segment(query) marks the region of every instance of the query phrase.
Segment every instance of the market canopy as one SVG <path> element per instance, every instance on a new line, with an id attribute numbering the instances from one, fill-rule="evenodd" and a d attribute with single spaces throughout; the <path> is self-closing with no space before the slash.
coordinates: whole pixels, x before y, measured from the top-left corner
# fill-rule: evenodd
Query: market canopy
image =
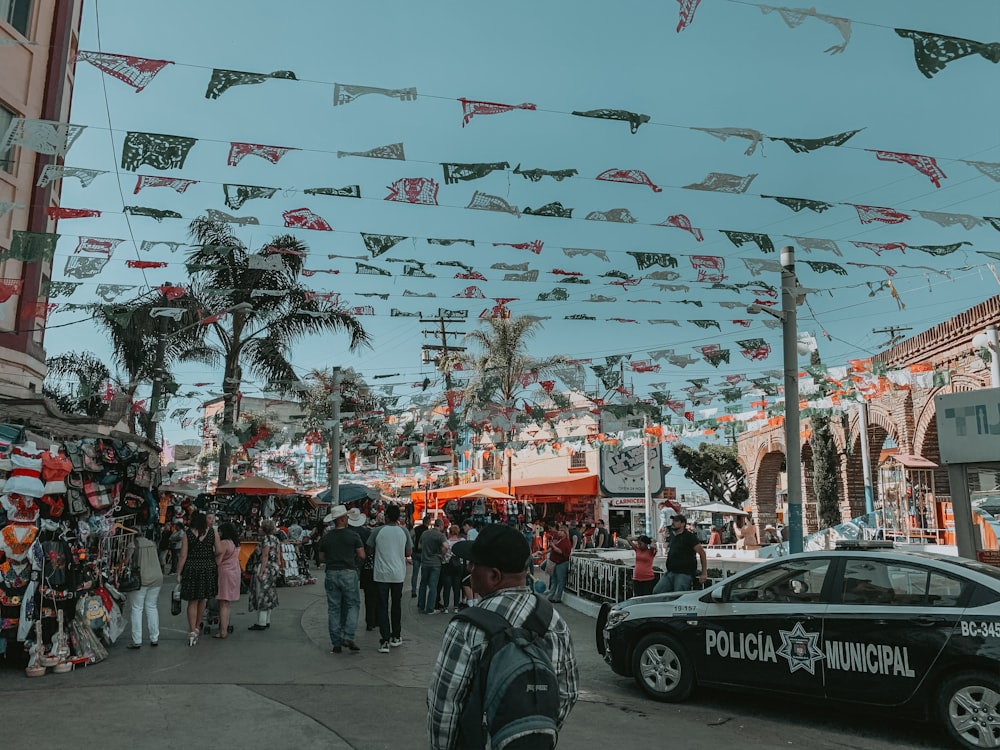
<path id="1" fill-rule="evenodd" d="M 411 495 L 411 501 L 424 501 L 429 493 L 431 499 L 437 501 L 444 501 L 452 499 L 458 499 L 476 490 L 487 488 L 502 490 L 506 487 L 506 483 L 499 480 L 482 481 L 462 484 L 439 488 L 432 488 L 428 490 L 416 490 Z"/>
<path id="2" fill-rule="evenodd" d="M 685 509 L 688 511 L 696 511 L 706 513 L 741 516 L 749 516 L 750 514 L 739 508 L 719 502 L 696 506 Z"/>
<path id="3" fill-rule="evenodd" d="M 338 500 L 339 504 L 347 504 L 354 503 L 365 500 L 377 500 L 380 496 L 380 492 L 365 485 L 348 483 L 339 484 L 339 495 Z M 329 487 L 315 496 L 315 501 L 320 504 L 332 504 L 332 492 Z"/>
<path id="4" fill-rule="evenodd" d="M 497 489 L 487 487 L 469 492 L 468 494 L 462 495 L 460 499 L 471 498 L 493 499 L 512 500 L 516 498 L 512 495 L 508 494 Z"/>
<path id="5" fill-rule="evenodd" d="M 294 489 L 265 478 L 254 476 L 219 486 L 216 490 L 216 494 L 229 495 L 239 494 L 252 495 L 293 495 L 299 492 Z"/>
<path id="6" fill-rule="evenodd" d="M 159 490 L 162 493 L 169 493 L 191 497 L 195 497 L 204 492 L 204 489 L 190 483 L 180 483 L 168 485 L 160 485 Z"/>

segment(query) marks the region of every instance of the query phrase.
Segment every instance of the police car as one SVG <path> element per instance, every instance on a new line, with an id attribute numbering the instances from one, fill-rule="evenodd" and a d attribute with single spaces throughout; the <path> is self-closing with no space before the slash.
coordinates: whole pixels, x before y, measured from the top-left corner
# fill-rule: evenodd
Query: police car
<path id="1" fill-rule="evenodd" d="M 963 748 L 1000 747 L 1000 569 L 958 558 L 881 549 L 794 554 L 756 565 L 705 590 L 639 597 L 602 609 L 597 632 L 598 650 L 616 673 L 632 677 L 652 699 L 671 702 L 685 700 L 697 685 L 764 691 L 892 709 L 896 713 L 939 721 Z"/>

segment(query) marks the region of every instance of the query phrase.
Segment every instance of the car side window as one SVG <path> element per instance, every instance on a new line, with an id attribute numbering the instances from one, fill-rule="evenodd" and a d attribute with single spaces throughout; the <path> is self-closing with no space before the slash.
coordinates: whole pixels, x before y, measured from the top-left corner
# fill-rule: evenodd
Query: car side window
<path id="1" fill-rule="evenodd" d="M 861 559 L 846 560 L 843 579 L 842 600 L 844 604 L 938 607 L 954 607 L 959 605 L 968 584 L 962 580 L 925 568 L 900 563 Z"/>
<path id="2" fill-rule="evenodd" d="M 830 558 L 818 558 L 814 559 L 787 561 L 769 566 L 765 569 L 739 579 L 725 588 L 724 601 L 733 603 L 766 602 L 795 604 L 810 603 L 821 603 L 823 586 L 830 564 Z"/>

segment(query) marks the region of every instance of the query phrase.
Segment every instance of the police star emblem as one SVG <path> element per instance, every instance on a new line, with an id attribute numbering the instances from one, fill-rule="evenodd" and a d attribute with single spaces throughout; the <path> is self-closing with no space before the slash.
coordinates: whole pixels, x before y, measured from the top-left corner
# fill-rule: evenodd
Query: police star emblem
<path id="1" fill-rule="evenodd" d="M 820 634 L 805 631 L 801 622 L 795 624 L 791 631 L 779 630 L 779 634 L 782 640 L 782 644 L 776 653 L 786 659 L 791 673 L 803 668 L 811 674 L 815 675 L 815 662 L 824 658 L 824 654 L 817 644 Z"/>

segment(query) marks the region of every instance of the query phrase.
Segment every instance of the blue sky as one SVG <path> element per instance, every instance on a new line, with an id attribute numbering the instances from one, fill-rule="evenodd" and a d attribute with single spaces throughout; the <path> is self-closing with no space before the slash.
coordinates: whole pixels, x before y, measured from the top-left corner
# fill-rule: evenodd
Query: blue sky
<path id="1" fill-rule="evenodd" d="M 988 42 L 1000 40 L 1000 6 L 990 0 L 920 3 L 903 0 L 815 2 L 818 13 L 850 19 L 851 39 L 841 54 L 823 52 L 844 40 L 835 26 L 812 17 L 791 29 L 778 13 L 736 0 L 702 0 L 692 23 L 679 34 L 677 2 L 348 3 L 299 0 L 293 3 L 213 1 L 92 0 L 85 4 L 80 49 L 173 60 L 141 93 L 86 63 L 78 62 L 71 121 L 89 127 L 68 155 L 67 165 L 112 171 L 86 188 L 66 179 L 62 206 L 101 209 L 101 219 L 62 220 L 53 277 L 58 281 L 80 235 L 126 239 L 102 273 L 59 302 L 94 302 L 98 283 L 152 285 L 184 280 L 183 251 L 139 253 L 142 240 L 185 242 L 188 221 L 210 208 L 259 219 L 259 225 L 237 228 L 238 236 L 255 249 L 288 230 L 310 245 L 307 269 L 341 271 L 306 279 L 315 290 L 338 292 L 346 306 L 373 305 L 376 315 L 363 317 L 375 347 L 350 355 L 343 337 L 314 338 L 297 345 L 292 358 L 301 372 L 339 364 L 382 379 L 405 398 L 432 368 L 420 363 L 420 344 L 436 343 L 416 318 L 390 316 L 391 308 L 431 316 L 440 308 L 470 310 L 465 332 L 496 298 L 517 298 L 511 312 L 548 317 L 533 347 L 536 355 L 562 354 L 603 364 L 607 356 L 626 354 L 639 361 L 665 348 L 698 360 L 684 369 L 660 359 L 660 372 L 627 374 L 638 396 L 660 383 L 673 393 L 702 377 L 714 387 L 726 376 L 781 369 L 780 331 L 745 313 L 753 292 L 716 289 L 696 280 L 691 255 L 724 257 L 728 283 L 781 282 L 774 272 L 752 277 L 742 258 L 777 261 L 750 243 L 737 248 L 720 229 L 766 234 L 777 249 L 799 236 L 834 240 L 843 255 L 798 247 L 800 282 L 813 291 L 799 311 L 799 329 L 816 334 L 824 362 L 832 366 L 875 353 L 888 338 L 871 330 L 898 325 L 915 334 L 1000 291 L 983 252 L 1000 251 L 1000 234 L 984 222 L 970 229 L 928 220 L 915 211 L 997 216 L 999 183 L 961 160 L 1000 163 L 1000 67 L 976 55 L 956 60 L 928 80 L 915 65 L 912 43 L 893 32 L 900 27 Z M 162 186 L 132 194 L 137 175 L 118 167 L 126 130 L 197 137 L 182 171 L 140 167 L 138 173 L 198 180 L 182 195 Z M 45 341 L 50 354 L 84 349 L 105 353 L 108 345 L 86 323 L 64 326 L 83 314 L 56 309 Z M 265 73 L 291 69 L 298 79 L 232 87 L 215 100 L 204 97 L 213 68 Z M 533 210 L 555 201 L 574 210 L 571 220 L 466 209 L 475 190 Z M 437 207 L 384 200 L 393 181 L 423 177 L 439 183 Z M 910 165 L 880 161 L 865 148 L 933 156 L 946 176 L 939 188 Z M 373 94 L 333 107 L 334 82 L 390 89 L 416 87 L 415 102 Z M 233 168 L 226 164 L 230 141 L 293 147 L 276 165 L 251 155 Z M 510 169 L 445 186 L 440 163 L 509 162 Z M 252 200 L 236 212 L 224 206 L 223 182 L 280 188 L 271 200 Z M 862 129 L 844 145 L 800 154 L 766 137 L 817 138 Z M 743 195 L 689 189 L 712 172 L 756 177 Z M 644 278 L 662 267 L 640 270 L 629 252 L 669 253 L 678 260 L 675 280 Z M 307 207 L 333 225 L 334 232 L 284 229 L 282 212 Z M 461 98 L 537 107 L 474 118 L 463 128 Z M 863 223 L 847 203 L 891 207 L 913 217 L 901 224 Z M 603 107 L 650 115 L 633 135 L 627 123 L 569 114 Z M 749 156 L 745 138 L 721 139 L 693 128 L 740 128 L 761 131 L 766 140 Z M 337 151 L 361 151 L 402 141 L 406 161 L 336 156 Z M 608 169 L 642 170 L 658 188 L 594 179 Z M 408 237 L 378 259 L 366 250 L 361 232 Z M 807 198 L 832 204 L 828 211 L 795 211 L 761 195 Z M 763 362 L 746 359 L 736 341 L 763 337 L 773 350 Z M 305 188 L 360 185 L 362 200 L 303 194 Z M 177 211 L 183 220 L 124 216 L 125 204 Z M 578 170 L 573 178 L 532 182 L 510 170 Z M 506 271 L 490 266 L 523 264 L 539 272 L 537 282 L 503 281 Z M 711 344 L 731 349 L 730 363 L 713 368 L 694 348 Z M 390 258 L 421 261 L 436 279 L 407 277 Z M 704 241 L 660 222 L 680 213 L 704 231 Z M 626 208 L 636 223 L 587 221 L 588 214 Z M 901 305 L 882 287 L 886 271 L 847 263 L 891 265 Z M 360 256 L 393 276 L 357 275 L 354 259 L 327 256 Z M 183 386 L 222 378 L 219 372 L 182 369 Z M 439 262 L 461 261 L 486 277 L 486 282 L 452 278 L 460 269 Z M 166 261 L 170 267 L 143 272 L 125 268 L 126 259 Z M 805 260 L 838 262 L 848 273 L 816 273 Z M 850 243 L 906 243 L 911 249 L 876 252 Z M 970 242 L 941 257 L 911 248 Z M 164 431 L 174 442 L 197 435 L 169 421 Z M 426 238 L 468 238 L 476 245 L 428 245 Z M 545 243 L 539 254 L 502 245 L 537 241 Z M 556 270 L 576 272 L 590 284 L 567 284 Z M 625 289 L 607 272 L 620 271 L 639 281 Z M 567 300 L 539 301 L 538 295 L 565 288 Z M 454 298 L 474 284 L 487 299 Z M 566 254 L 565 248 L 603 251 L 607 261 L 594 254 Z M 689 320 L 716 321 L 705 329 Z M 588 367 L 588 387 L 599 388 Z"/>

